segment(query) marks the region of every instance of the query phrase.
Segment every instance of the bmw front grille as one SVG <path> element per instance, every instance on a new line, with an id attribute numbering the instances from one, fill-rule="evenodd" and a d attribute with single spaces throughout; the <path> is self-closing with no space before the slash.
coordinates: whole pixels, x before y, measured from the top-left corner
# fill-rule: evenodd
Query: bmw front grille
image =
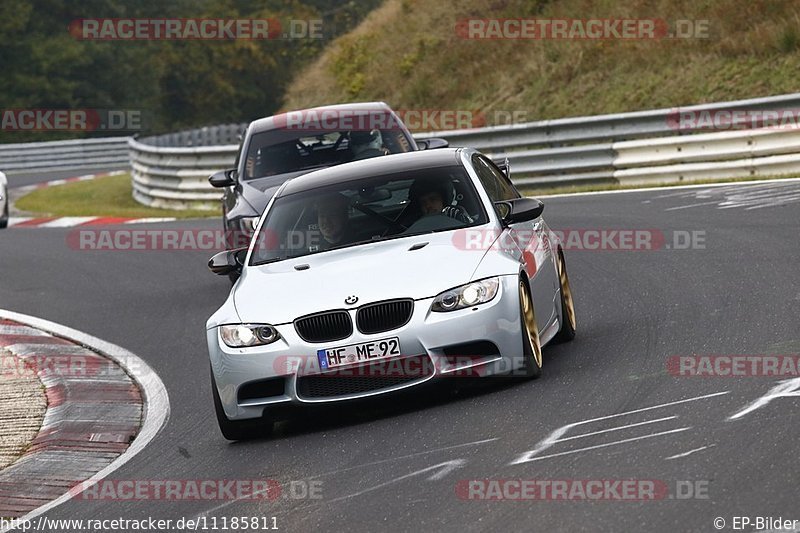
<path id="1" fill-rule="evenodd" d="M 410 321 L 413 310 L 413 300 L 409 299 L 403 299 L 401 300 L 394 300 L 365 305 L 359 308 L 356 315 L 356 324 L 359 331 L 365 334 L 374 334 L 393 330 L 401 327 Z"/>

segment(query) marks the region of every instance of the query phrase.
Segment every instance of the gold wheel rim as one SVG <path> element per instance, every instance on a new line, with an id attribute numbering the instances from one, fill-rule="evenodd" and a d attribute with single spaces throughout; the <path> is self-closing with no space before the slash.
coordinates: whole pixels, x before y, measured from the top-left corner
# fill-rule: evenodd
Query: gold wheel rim
<path id="1" fill-rule="evenodd" d="M 559 275 L 561 288 L 565 305 L 565 311 L 572 329 L 576 330 L 576 319 L 573 298 L 564 260 L 562 255 L 559 254 Z"/>
<path id="2" fill-rule="evenodd" d="M 542 368 L 542 355 L 538 332 L 535 319 L 534 310 L 529 294 L 523 282 L 519 282 L 520 299 L 522 303 L 523 315 L 525 324 L 526 334 L 534 359 L 538 367 Z"/>

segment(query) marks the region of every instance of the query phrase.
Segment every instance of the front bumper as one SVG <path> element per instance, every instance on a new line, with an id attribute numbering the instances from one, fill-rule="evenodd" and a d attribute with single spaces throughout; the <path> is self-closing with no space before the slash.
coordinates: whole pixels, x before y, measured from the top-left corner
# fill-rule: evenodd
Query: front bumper
<path id="1" fill-rule="evenodd" d="M 502 276 L 498 293 L 492 301 L 475 307 L 447 313 L 432 313 L 430 309 L 433 297 L 415 301 L 410 321 L 398 329 L 370 335 L 355 330 L 349 338 L 329 343 L 308 343 L 300 338 L 292 323 L 276 326 L 282 338 L 270 345 L 247 348 L 230 348 L 220 340 L 217 326 L 207 330 L 207 340 L 212 367 L 220 398 L 227 417 L 233 420 L 261 417 L 266 408 L 280 404 L 298 405 L 335 402 L 384 394 L 422 384 L 433 379 L 451 376 L 467 376 L 472 377 L 505 374 L 523 367 L 517 280 L 516 276 Z M 399 337 L 401 355 L 381 362 L 389 365 L 396 370 L 370 379 L 385 379 L 387 385 L 364 391 L 361 385 L 348 388 L 347 379 L 361 379 L 366 362 L 338 370 L 339 392 L 328 396 L 318 390 L 310 395 L 307 378 L 332 379 L 320 376 L 316 355 L 318 350 L 389 338 Z M 273 382 L 282 382 L 282 386 L 268 388 L 272 391 L 265 396 L 249 393 L 242 398 L 241 387 L 272 379 L 281 377 Z M 397 378 L 398 372 L 425 367 L 426 371 Z M 462 347 L 466 353 L 477 346 L 485 348 L 478 354 L 460 354 Z M 355 323 L 355 308 L 349 312 Z"/>

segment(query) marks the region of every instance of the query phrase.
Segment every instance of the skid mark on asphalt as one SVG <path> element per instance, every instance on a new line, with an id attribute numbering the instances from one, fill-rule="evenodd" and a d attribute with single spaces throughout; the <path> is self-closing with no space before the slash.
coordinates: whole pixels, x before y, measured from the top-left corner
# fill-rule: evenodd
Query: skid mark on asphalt
<path id="1" fill-rule="evenodd" d="M 796 203 L 800 203 L 800 184 L 793 182 L 786 183 L 774 182 L 762 184 L 735 185 L 720 187 L 699 188 L 655 196 L 652 200 L 659 200 L 668 199 L 686 202 L 680 205 L 665 208 L 665 211 L 673 211 L 715 205 L 717 209 L 741 208 L 747 210 L 758 209 Z"/>
<path id="2" fill-rule="evenodd" d="M 314 479 L 327 476 L 334 475 L 347 471 L 373 466 L 384 463 L 407 459 L 429 454 L 458 448 L 483 444 L 499 440 L 499 438 L 490 438 L 477 441 L 438 448 L 436 449 L 423 451 L 401 456 L 389 458 L 368 463 L 361 464 L 313 476 L 308 479 Z"/>
<path id="3" fill-rule="evenodd" d="M 736 420 L 758 409 L 767 405 L 774 400 L 783 397 L 800 397 L 800 377 L 781 381 L 771 389 L 764 395 L 751 403 L 743 409 L 728 418 L 728 420 Z"/>
<path id="4" fill-rule="evenodd" d="M 462 459 L 455 459 L 424 468 L 377 485 L 356 494 L 352 494 L 301 508 L 305 509 L 337 501 L 375 490 L 396 482 L 433 470 L 439 470 L 427 478 L 428 481 L 437 481 L 442 479 L 450 472 L 465 465 L 466 461 Z M 465 447 L 481 445 L 499 440 L 499 438 L 489 438 L 476 441 L 443 447 L 385 459 L 357 465 L 307 477 L 311 480 L 329 476 L 356 469 L 366 468 L 385 463 L 392 462 Z M 208 516 L 226 508 L 244 499 L 251 499 L 267 491 L 256 491 L 239 499 L 231 500 L 200 513 L 195 518 Z M 293 508 L 292 512 L 298 511 L 298 508 Z"/>
<path id="5" fill-rule="evenodd" d="M 467 462 L 463 459 L 455 459 L 417 470 L 363 490 L 325 501 L 325 504 L 334 503 L 362 495 L 385 487 L 400 481 L 429 472 L 434 471 L 432 475 L 426 478 L 429 481 L 437 481 L 442 479 L 447 476 L 450 472 L 463 467 Z"/>
<path id="6" fill-rule="evenodd" d="M 307 518 L 311 516 L 310 512 L 332 504 L 376 491 L 402 481 L 420 476 L 429 472 L 434 472 L 425 479 L 429 481 L 439 481 L 443 479 L 450 473 L 465 466 L 467 461 L 463 459 L 453 459 L 411 472 L 367 488 L 331 499 L 318 500 L 311 504 L 291 507 L 278 511 L 270 509 L 269 514 L 274 517 L 290 514 Z M 234 502 L 229 502 L 212 510 L 206 511 L 195 517 L 195 520 L 221 509 Z"/>
<path id="7" fill-rule="evenodd" d="M 563 442 L 575 439 L 583 438 L 620 430 L 631 428 L 664 421 L 676 419 L 678 416 L 670 416 L 662 418 L 635 423 L 606 429 L 596 431 L 584 434 L 557 439 L 555 442 Z"/>
<path id="8" fill-rule="evenodd" d="M 715 446 L 715 444 L 711 444 L 711 445 L 699 447 L 688 451 L 670 456 L 665 458 L 665 460 L 671 460 L 686 457 L 695 453 Z"/>
<path id="9" fill-rule="evenodd" d="M 682 432 L 693 428 L 690 426 L 639 436 L 601 444 L 586 447 L 582 448 L 535 457 L 526 458 L 527 456 L 519 458 L 510 464 L 516 464 L 569 455 L 623 444 L 667 435 Z M 561 441 L 556 440 L 553 443 Z"/>
<path id="10" fill-rule="evenodd" d="M 693 426 L 664 428 L 664 424 L 675 423 L 681 415 L 668 412 L 663 416 L 593 429 L 590 425 L 607 423 L 623 417 L 647 414 L 656 411 L 727 395 L 731 392 L 726 390 L 589 419 L 568 424 L 553 431 L 532 449 L 521 454 L 508 464 L 514 465 L 580 453 L 678 434 L 690 430 Z M 451 472 L 465 467 L 469 461 L 459 457 L 399 475 L 365 488 L 357 489 L 335 498 L 299 506 L 291 506 L 282 510 L 270 510 L 271 514 L 278 515 L 314 510 L 327 505 L 367 494 L 409 479 L 425 476 L 424 480 L 431 482 L 444 480 Z M 337 475 L 352 470 L 368 468 L 387 463 L 401 461 L 436 453 L 485 444 L 501 440 L 498 438 L 488 438 L 365 463 L 310 476 L 308 480 Z M 742 410 L 729 418 L 729 420 L 741 417 L 781 397 L 800 397 L 800 378 L 781 382 Z M 611 435 L 630 430 L 645 430 L 645 433 L 579 448 L 561 449 L 543 456 L 543 452 L 556 446 L 577 443 L 586 438 Z M 709 444 L 663 458 L 667 460 L 679 459 L 717 446 Z M 241 500 L 231 500 L 202 512 L 196 518 L 212 515 Z M 570 430 L 590 426 L 585 432 L 572 435 Z M 245 497 L 249 499 L 260 494 L 256 492 Z"/>
<path id="11" fill-rule="evenodd" d="M 568 424 L 557 429 L 537 444 L 535 448 L 521 454 L 509 464 L 514 465 L 583 452 L 679 433 L 691 429 L 690 426 L 669 429 L 645 434 L 614 441 L 542 455 L 544 451 L 566 441 L 635 428 L 640 428 L 654 424 L 659 424 L 676 420 L 678 416 L 674 415 L 606 428 L 574 436 L 563 437 L 570 431 L 577 427 L 648 412 L 653 410 L 662 409 L 679 405 L 729 394 L 729 390 L 709 394 L 661 404 L 643 408 L 595 418 Z"/>

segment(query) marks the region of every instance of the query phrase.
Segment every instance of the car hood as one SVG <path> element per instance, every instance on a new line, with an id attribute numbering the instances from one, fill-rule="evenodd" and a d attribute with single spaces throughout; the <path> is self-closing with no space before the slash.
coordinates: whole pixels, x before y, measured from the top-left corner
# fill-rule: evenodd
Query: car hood
<path id="1" fill-rule="evenodd" d="M 314 254 L 303 257 L 247 268 L 234 289 L 234 302 L 238 315 L 243 322 L 288 323 L 301 316 L 321 311 L 346 308 L 345 299 L 351 296 L 358 297 L 357 306 L 373 302 L 397 298 L 421 299 L 431 297 L 450 288 L 469 282 L 484 256 L 483 252 L 460 249 L 453 242 L 454 232 L 448 231 L 402 238 Z M 297 265 L 308 265 L 308 269 L 296 270 Z"/>

